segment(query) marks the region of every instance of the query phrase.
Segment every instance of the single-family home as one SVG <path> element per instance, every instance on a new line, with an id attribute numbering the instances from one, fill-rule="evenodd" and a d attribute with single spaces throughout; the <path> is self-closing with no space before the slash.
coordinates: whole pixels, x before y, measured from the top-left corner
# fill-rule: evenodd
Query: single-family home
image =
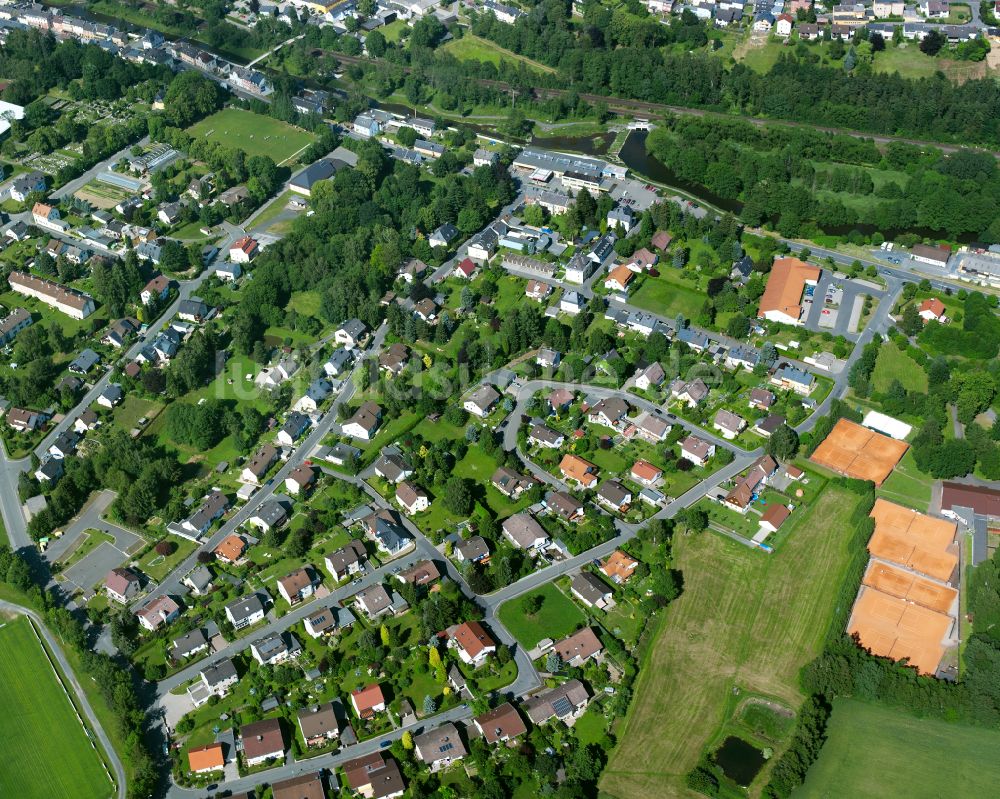
<path id="1" fill-rule="evenodd" d="M 293 446 L 297 440 L 301 437 L 310 426 L 311 422 L 308 416 L 296 411 L 292 411 L 286 418 L 285 422 L 280 429 L 276 437 L 277 443 L 287 446 Z"/>
<path id="2" fill-rule="evenodd" d="M 354 358 L 353 351 L 344 347 L 339 347 L 334 351 L 323 365 L 323 370 L 327 377 L 338 377 L 349 370 Z"/>
<path id="3" fill-rule="evenodd" d="M 642 369 L 638 370 L 635 376 L 634 383 L 637 388 L 644 391 L 648 391 L 652 388 L 662 385 L 665 379 L 665 372 L 659 362 L 655 362 Z"/>
<path id="4" fill-rule="evenodd" d="M 257 451 L 241 472 L 241 482 L 260 485 L 271 466 L 278 460 L 278 451 L 271 443 L 266 443 Z"/>
<path id="5" fill-rule="evenodd" d="M 615 396 L 600 400 L 587 410 L 587 418 L 589 423 L 615 428 L 619 428 L 626 418 L 630 408 L 629 403 L 620 397 Z"/>
<path id="6" fill-rule="evenodd" d="M 571 593 L 588 607 L 602 609 L 606 609 L 612 602 L 613 593 L 609 586 L 592 573 L 584 571 L 577 574 L 571 579 Z"/>
<path id="7" fill-rule="evenodd" d="M 170 282 L 168 278 L 162 274 L 154 277 L 149 281 L 140 293 L 140 299 L 144 305 L 148 305 L 155 301 L 164 301 L 168 295 Z"/>
<path id="8" fill-rule="evenodd" d="M 491 484 L 499 491 L 507 497 L 515 501 L 520 498 L 524 491 L 535 485 L 533 480 L 517 472 L 506 467 L 499 467 L 493 474 L 491 478 Z"/>
<path id="9" fill-rule="evenodd" d="M 364 323 L 357 319 L 349 319 L 342 324 L 334 333 L 334 342 L 348 349 L 355 349 L 362 345 L 368 334 L 368 327 Z"/>
<path id="10" fill-rule="evenodd" d="M 532 426 L 528 436 L 529 443 L 543 448 L 556 449 L 560 448 L 564 442 L 564 438 L 563 434 L 541 423 Z"/>
<path id="11" fill-rule="evenodd" d="M 713 425 L 714 429 L 718 430 L 725 439 L 730 440 L 735 439 L 737 435 L 746 428 L 746 421 L 738 415 L 726 409 L 720 409 L 716 414 L 713 421 Z"/>
<path id="12" fill-rule="evenodd" d="M 762 388 L 755 388 L 750 391 L 748 399 L 748 406 L 755 409 L 766 411 L 774 404 L 776 398 L 772 392 Z"/>
<path id="13" fill-rule="evenodd" d="M 792 391 L 797 394 L 804 396 L 809 396 L 815 388 L 815 377 L 810 373 L 783 363 L 771 376 L 770 383 L 779 388 Z"/>
<path id="14" fill-rule="evenodd" d="M 238 673 L 231 659 L 227 658 L 206 667 L 199 672 L 202 684 L 209 694 L 224 697 L 229 694 L 229 690 L 239 681 Z"/>
<path id="15" fill-rule="evenodd" d="M 453 551 L 455 559 L 460 562 L 478 563 L 488 561 L 490 554 L 489 546 L 486 541 L 482 536 L 477 535 L 471 537 L 467 540 L 458 542 L 454 547 Z"/>
<path id="16" fill-rule="evenodd" d="M 627 510 L 632 501 L 632 493 L 628 488 L 616 479 L 610 479 L 603 482 L 597 491 L 597 501 L 612 511 L 621 513 Z"/>
<path id="17" fill-rule="evenodd" d="M 715 445 L 693 435 L 685 438 L 681 443 L 681 456 L 697 466 L 703 467 L 707 462 L 715 453 Z"/>
<path id="18" fill-rule="evenodd" d="M 410 515 L 427 510 L 430 502 L 428 494 L 419 486 L 408 480 L 403 480 L 397 485 L 395 493 L 395 498 L 398 504 Z"/>
<path id="19" fill-rule="evenodd" d="M 213 552 L 216 558 L 226 563 L 234 564 L 241 560 L 246 551 L 247 545 L 246 541 L 238 535 L 234 534 L 230 534 L 223 539 L 216 547 Z"/>
<path id="20" fill-rule="evenodd" d="M 516 709 L 511 703 L 506 702 L 494 709 L 474 717 L 473 722 L 487 744 L 506 743 L 515 741 L 528 733 L 525 723 Z"/>
<path id="21" fill-rule="evenodd" d="M 117 384 L 109 384 L 100 394 L 97 400 L 97 404 L 108 409 L 112 409 L 122 402 L 124 398 L 124 393 L 122 387 Z"/>
<path id="22" fill-rule="evenodd" d="M 477 264 L 470 258 L 466 257 L 456 265 L 453 274 L 455 277 L 463 279 L 470 279 L 474 274 L 477 268 Z"/>
<path id="23" fill-rule="evenodd" d="M 557 367 L 561 360 L 561 354 L 557 351 L 547 348 L 540 348 L 537 353 L 535 361 L 538 366 L 547 369 Z"/>
<path id="24" fill-rule="evenodd" d="M 674 380 L 670 386 L 670 393 L 672 397 L 686 404 L 691 408 L 695 407 L 707 398 L 709 394 L 709 388 L 699 377 L 689 383 L 679 379 Z"/>
<path id="25" fill-rule="evenodd" d="M 388 591 L 379 583 L 359 592 L 355 598 L 355 604 L 371 621 L 385 614 L 391 614 L 393 610 L 393 601 Z"/>
<path id="26" fill-rule="evenodd" d="M 530 299 L 539 302 L 546 300 L 551 294 L 553 289 L 551 285 L 543 281 L 532 279 L 528 281 L 525 290 L 525 296 Z"/>
<path id="27" fill-rule="evenodd" d="M 363 542 L 353 538 L 349 543 L 325 556 L 324 562 L 326 568 L 337 582 L 362 571 L 367 555 Z"/>
<path id="28" fill-rule="evenodd" d="M 448 628 L 448 646 L 456 651 L 462 661 L 466 664 L 477 668 L 483 664 L 489 656 L 496 652 L 497 644 L 478 621 L 468 621 Z"/>
<path id="29" fill-rule="evenodd" d="M 204 632 L 201 628 L 196 628 L 173 641 L 170 655 L 172 662 L 179 663 L 185 659 L 208 650 L 209 646 L 209 641 Z"/>
<path id="30" fill-rule="evenodd" d="M 567 481 L 573 481 L 581 487 L 586 489 L 593 488 L 597 482 L 597 466 L 574 454 L 565 454 L 559 465 L 560 472 Z"/>
<path id="31" fill-rule="evenodd" d="M 259 251 L 259 243 L 253 238 L 248 236 L 244 236 L 232 244 L 229 249 L 229 258 L 233 263 L 242 264 L 250 263 L 257 255 Z"/>
<path id="32" fill-rule="evenodd" d="M 277 581 L 278 590 L 281 595 L 289 604 L 294 605 L 313 595 L 316 587 L 320 581 L 309 566 L 305 566 L 298 569 Z"/>
<path id="33" fill-rule="evenodd" d="M 521 512 L 508 517 L 502 524 L 503 535 L 517 548 L 525 550 L 530 550 L 542 548 L 548 543 L 549 537 L 542 525 L 528 512 Z"/>
<path id="34" fill-rule="evenodd" d="M 500 394 L 490 385 L 481 385 L 474 392 L 465 399 L 463 406 L 466 411 L 480 418 L 486 418 L 494 408 L 500 399 Z"/>
<path id="35" fill-rule="evenodd" d="M 294 495 L 304 494 L 308 492 L 316 482 L 316 473 L 313 468 L 305 463 L 301 463 L 285 478 L 285 487 L 288 492 Z"/>
<path id="36" fill-rule="evenodd" d="M 277 665 L 291 659 L 298 657 L 302 650 L 301 645 L 292 633 L 283 632 L 270 634 L 251 642 L 250 648 L 251 654 L 258 664 L 262 666 L 270 666 Z"/>
<path id="37" fill-rule="evenodd" d="M 373 438 L 381 423 L 382 417 L 381 407 L 373 401 L 367 401 L 361 405 L 342 427 L 343 434 L 366 441 Z"/>
<path id="38" fill-rule="evenodd" d="M 152 633 L 162 626 L 175 620 L 180 615 L 180 606 L 171 597 L 164 595 L 154 599 L 138 611 L 136 615 L 140 625 Z"/>
<path id="39" fill-rule="evenodd" d="M 548 511 L 563 521 L 570 523 L 575 523 L 585 519 L 585 506 L 568 492 L 560 491 L 551 491 L 544 497 L 543 504 Z"/>
<path id="40" fill-rule="evenodd" d="M 438 247 L 445 248 L 459 236 L 459 231 L 455 226 L 450 223 L 445 223 L 439 227 L 429 236 L 428 241 L 431 247 Z"/>
<path id="41" fill-rule="evenodd" d="M 240 728 L 240 737 L 243 755 L 247 766 L 252 768 L 269 760 L 279 760 L 284 761 L 285 744 L 279 719 L 274 718 L 260 721 L 245 725 Z"/>
<path id="42" fill-rule="evenodd" d="M 141 587 L 140 577 L 128 568 L 114 568 L 105 576 L 105 590 L 109 599 L 122 604 L 126 604 L 137 594 Z"/>
<path id="43" fill-rule="evenodd" d="M 639 563 L 639 561 L 619 549 L 617 549 L 600 564 L 600 571 L 615 583 L 619 585 L 623 585 L 630 579 Z"/>
<path id="44" fill-rule="evenodd" d="M 216 771 L 223 771 L 225 764 L 225 760 L 222 743 L 212 743 L 190 749 L 188 755 L 189 771 L 196 774 L 201 774 Z"/>
<path id="45" fill-rule="evenodd" d="M 556 642 L 553 646 L 553 650 L 559 657 L 562 664 L 575 668 L 580 667 L 590 659 L 599 657 L 603 651 L 603 645 L 592 627 L 587 626 L 582 628 L 576 632 Z"/>
<path id="46" fill-rule="evenodd" d="M 923 301 L 920 305 L 918 309 L 919 316 L 926 322 L 931 321 L 936 321 L 943 324 L 948 321 L 945 315 L 946 308 L 942 302 L 934 297 Z"/>
<path id="47" fill-rule="evenodd" d="M 392 376 L 396 376 L 402 373 L 408 363 L 409 355 L 409 348 L 402 343 L 396 342 L 383 350 L 379 356 L 379 367 L 380 371 L 386 371 Z"/>
<path id="48" fill-rule="evenodd" d="M 236 631 L 245 628 L 264 620 L 265 614 L 265 602 L 260 593 L 255 593 L 233 601 L 225 606 L 225 615 Z"/>
<path id="49" fill-rule="evenodd" d="M 553 718 L 558 718 L 563 721 L 574 720 L 580 717 L 586 709 L 589 699 L 589 695 L 584 685 L 578 679 L 571 679 L 556 687 L 541 692 L 526 700 L 522 705 L 523 710 L 533 724 L 538 725 L 545 723 Z"/>
<path id="50" fill-rule="evenodd" d="M 448 722 L 421 734 L 413 737 L 414 751 L 417 757 L 434 772 L 446 767 L 461 759 L 468 753 L 455 725 Z"/>
<path id="51" fill-rule="evenodd" d="M 410 477 L 413 473 L 413 469 L 402 456 L 395 452 L 384 452 L 375 463 L 374 468 L 375 474 L 392 484 L 396 484 Z"/>
<path id="52" fill-rule="evenodd" d="M 384 712 L 386 708 L 385 698 L 379 683 L 374 683 L 351 692 L 351 702 L 356 714 L 362 719 L 368 719 L 378 713 Z"/>
<path id="53" fill-rule="evenodd" d="M 604 287 L 609 290 L 620 292 L 626 292 L 630 284 L 636 275 L 627 265 L 619 264 L 610 271 L 604 282 Z"/>
<path id="54" fill-rule="evenodd" d="M 784 505 L 777 503 L 771 503 L 758 520 L 759 530 L 763 532 L 771 533 L 776 532 L 791 514 L 788 508 Z"/>
<path id="55" fill-rule="evenodd" d="M 296 714 L 299 727 L 307 747 L 323 746 L 339 737 L 340 731 L 339 723 L 332 703 L 328 702 L 321 704 L 303 707 Z"/>
<path id="56" fill-rule="evenodd" d="M 663 474 L 662 470 L 645 460 L 638 460 L 634 464 L 631 470 L 630 475 L 633 480 L 644 486 L 656 486 L 660 481 Z"/>

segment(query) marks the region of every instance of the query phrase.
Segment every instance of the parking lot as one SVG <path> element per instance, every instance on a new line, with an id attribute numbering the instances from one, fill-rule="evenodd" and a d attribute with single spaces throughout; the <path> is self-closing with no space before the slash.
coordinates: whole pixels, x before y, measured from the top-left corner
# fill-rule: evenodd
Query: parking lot
<path id="1" fill-rule="evenodd" d="M 858 332 L 852 329 L 852 320 L 855 326 L 863 303 L 863 294 L 876 293 L 843 276 L 824 270 L 817 285 L 813 287 L 807 287 L 803 302 L 805 310 L 805 327 L 810 330 L 821 332 L 829 332 L 850 339 L 857 338 Z"/>
<path id="2" fill-rule="evenodd" d="M 78 588 L 85 593 L 89 593 L 95 586 L 101 582 L 110 570 L 119 566 L 127 560 L 127 555 L 113 545 L 107 542 L 103 542 L 78 562 L 67 569 L 63 574 L 67 582 Z"/>

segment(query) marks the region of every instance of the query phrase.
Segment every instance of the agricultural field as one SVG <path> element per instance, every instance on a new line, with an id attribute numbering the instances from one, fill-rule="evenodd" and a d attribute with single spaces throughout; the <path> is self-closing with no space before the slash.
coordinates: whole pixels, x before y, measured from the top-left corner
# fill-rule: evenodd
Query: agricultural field
<path id="1" fill-rule="evenodd" d="M 287 161 L 315 140 L 311 133 L 279 120 L 240 109 L 226 108 L 202 120 L 186 131 L 195 138 L 208 138 L 230 147 L 237 147 L 245 151 L 248 156 L 259 155 L 268 155 L 278 164 Z"/>
<path id="2" fill-rule="evenodd" d="M 848 699 L 837 699 L 827 729 L 828 737 L 818 759 L 809 772 L 805 784 L 795 793 L 796 799 L 823 799 L 834 796 L 849 796 L 858 799 L 872 799 L 891 796 L 912 799 L 930 799 L 943 796 L 992 796 L 1000 777 L 1000 764 L 994 754 L 1000 746 L 1000 731 L 963 726 L 938 720 L 917 718 L 900 711 Z"/>
<path id="3" fill-rule="evenodd" d="M 531 649 L 543 638 L 552 638 L 557 640 L 571 633 L 585 621 L 584 614 L 568 596 L 552 583 L 546 583 L 534 591 L 522 597 L 506 603 L 499 608 L 498 615 L 500 620 L 524 648 Z M 539 596 L 543 599 L 541 607 L 533 616 L 528 616 L 521 607 L 524 599 Z"/>
<path id="4" fill-rule="evenodd" d="M 552 68 L 533 60 L 517 54 L 483 38 L 468 33 L 461 38 L 452 40 L 441 46 L 440 51 L 449 53 L 459 60 L 475 60 L 498 65 L 502 62 L 507 62 L 515 65 L 522 64 L 535 71 L 548 73 L 555 72 Z"/>
<path id="5" fill-rule="evenodd" d="M 3 742 L 3 766 L 0 770 L 0 796 L 22 799 L 47 799 L 58 796 L 72 796 L 78 799 L 104 799 L 113 795 L 114 791 L 101 763 L 61 686 L 56 679 L 27 619 L 19 617 L 0 625 L 0 705 L 4 710 L 0 723 L 0 738 Z"/>
<path id="6" fill-rule="evenodd" d="M 618 799 L 644 799 L 649 796 L 684 794 L 684 777 L 710 745 L 715 743 L 736 687 L 742 692 L 769 697 L 789 707 L 797 707 L 803 699 L 796 684 L 799 669 L 819 652 L 849 556 L 846 543 L 851 531 L 846 522 L 857 500 L 852 494 L 827 485 L 782 546 L 770 557 L 712 533 L 682 538 L 677 542 L 677 565 L 685 575 L 684 592 L 666 611 L 660 628 L 640 672 L 631 712 L 618 732 L 619 742 L 602 777 L 601 788 Z"/>

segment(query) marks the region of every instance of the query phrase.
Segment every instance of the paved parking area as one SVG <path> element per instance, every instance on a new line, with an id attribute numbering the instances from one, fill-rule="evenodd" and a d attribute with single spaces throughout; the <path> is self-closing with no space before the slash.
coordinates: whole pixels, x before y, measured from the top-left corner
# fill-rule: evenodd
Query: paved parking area
<path id="1" fill-rule="evenodd" d="M 854 308 L 859 308 L 864 294 L 878 293 L 845 277 L 836 275 L 828 270 L 824 270 L 812 295 L 812 303 L 806 312 L 805 327 L 810 330 L 822 332 L 826 331 L 852 339 L 859 335 L 852 328 L 852 320 L 856 323 L 858 316 Z"/>
<path id="2" fill-rule="evenodd" d="M 77 563 L 66 570 L 63 574 L 68 581 L 85 592 L 89 592 L 94 586 L 101 582 L 110 570 L 119 566 L 127 560 L 126 554 L 108 542 L 103 542 Z"/>

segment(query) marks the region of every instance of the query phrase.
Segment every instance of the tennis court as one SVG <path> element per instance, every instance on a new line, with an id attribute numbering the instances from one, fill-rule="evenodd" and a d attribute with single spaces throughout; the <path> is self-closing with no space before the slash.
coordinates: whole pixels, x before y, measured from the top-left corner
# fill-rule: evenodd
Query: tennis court
<path id="1" fill-rule="evenodd" d="M 811 459 L 816 463 L 848 477 L 871 481 L 880 487 L 910 446 L 906 443 L 875 432 L 846 419 L 840 419 L 827 437 L 814 452 Z"/>
<path id="2" fill-rule="evenodd" d="M 958 565 L 958 552 L 955 540 L 957 527 L 955 522 L 938 519 L 878 498 L 869 516 L 875 520 L 875 531 L 869 542 L 868 549 L 872 556 L 892 562 L 942 581 L 951 582 Z"/>

